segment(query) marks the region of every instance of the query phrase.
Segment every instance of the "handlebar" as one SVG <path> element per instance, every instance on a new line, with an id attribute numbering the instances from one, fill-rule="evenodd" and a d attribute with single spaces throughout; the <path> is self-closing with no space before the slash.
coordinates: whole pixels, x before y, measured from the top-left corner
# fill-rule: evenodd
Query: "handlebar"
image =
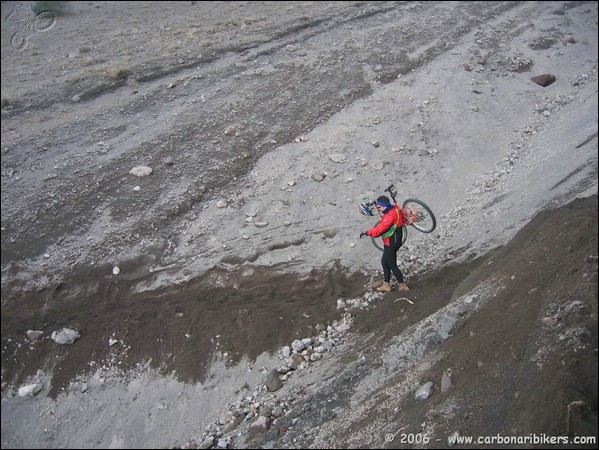
<path id="1" fill-rule="evenodd" d="M 398 193 L 397 190 L 393 184 L 392 184 L 383 192 L 389 192 L 394 202 L 396 202 L 396 197 Z"/>
<path id="2" fill-rule="evenodd" d="M 376 200 L 364 202 L 360 204 L 360 211 L 363 215 L 367 215 L 372 216 L 373 214 L 371 207 L 375 206 L 376 202 Z M 392 198 L 394 203 L 397 203 L 396 197 L 398 193 L 394 185 L 392 184 L 383 192 L 388 192 Z"/>

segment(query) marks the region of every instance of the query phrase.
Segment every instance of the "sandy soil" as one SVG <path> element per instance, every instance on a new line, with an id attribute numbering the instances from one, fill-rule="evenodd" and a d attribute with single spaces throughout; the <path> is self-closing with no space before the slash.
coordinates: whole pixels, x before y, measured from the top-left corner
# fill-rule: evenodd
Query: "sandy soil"
<path id="1" fill-rule="evenodd" d="M 26 28 L 26 41 L 16 41 L 15 1 L 2 4 L 2 448 L 155 448 L 159 447 L 372 448 L 444 448 L 454 436 L 597 436 L 597 4 L 591 2 L 76 2 L 47 29 Z M 377 223 L 357 214 L 358 203 L 376 198 L 393 182 L 403 199 L 423 199 L 437 215 L 438 227 L 427 235 L 412 229 L 398 259 L 412 291 L 374 296 L 371 284 L 379 277 L 379 251 L 358 233 Z M 321 358 L 283 375 L 284 386 L 271 393 L 263 387 L 269 372 L 288 363 L 281 350 L 297 339 L 334 337 L 334 347 Z M 71 346 L 56 345 L 50 335 L 66 326 L 82 334 Z M 435 388 L 427 400 L 415 401 L 415 391 L 429 380 Z M 557 80 L 546 88 L 531 81 L 533 76 L 551 73 Z M 356 299 L 369 306 L 345 311 L 337 303 Z M 41 385 L 36 396 L 18 396 L 20 386 Z M 150 166 L 152 174 L 141 177 L 129 173 L 136 166 Z M 591 441 L 554 447 L 595 448 Z M 34 343 L 25 333 L 30 329 L 44 332 Z M 476 447 L 497 448 L 497 442 L 484 442 Z M 338 330 L 342 323 L 351 324 L 349 334 Z M 530 449 L 530 441 L 507 446 Z"/>

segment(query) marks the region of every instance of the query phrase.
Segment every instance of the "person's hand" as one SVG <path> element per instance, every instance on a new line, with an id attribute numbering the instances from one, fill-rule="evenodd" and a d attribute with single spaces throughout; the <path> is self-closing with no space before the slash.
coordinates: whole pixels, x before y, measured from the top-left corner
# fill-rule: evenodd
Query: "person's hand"
<path id="1" fill-rule="evenodd" d="M 366 231 L 362 232 L 360 234 L 360 239 L 363 237 L 368 235 Z"/>

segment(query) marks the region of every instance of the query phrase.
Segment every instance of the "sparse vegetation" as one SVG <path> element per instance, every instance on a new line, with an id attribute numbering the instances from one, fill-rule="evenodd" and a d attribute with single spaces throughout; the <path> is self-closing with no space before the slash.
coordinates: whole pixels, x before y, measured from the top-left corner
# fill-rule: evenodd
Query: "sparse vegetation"
<path id="1" fill-rule="evenodd" d="M 85 66 L 89 66 L 93 65 L 105 63 L 105 59 L 90 56 L 86 56 L 82 61 L 82 65 Z"/>
<path id="2" fill-rule="evenodd" d="M 107 69 L 106 74 L 109 79 L 114 80 L 121 80 L 125 79 L 129 76 L 130 72 L 131 71 L 121 66 L 115 66 Z"/>
<path id="3" fill-rule="evenodd" d="M 1 108 L 3 108 L 7 106 L 11 103 L 11 100 L 9 96 L 4 93 L 2 93 L 1 96 Z"/>
<path id="4" fill-rule="evenodd" d="M 50 11 L 54 13 L 58 16 L 63 15 L 69 14 L 70 6 L 68 1 L 35 1 L 31 7 L 31 9 L 35 14 L 39 14 L 45 11 Z"/>

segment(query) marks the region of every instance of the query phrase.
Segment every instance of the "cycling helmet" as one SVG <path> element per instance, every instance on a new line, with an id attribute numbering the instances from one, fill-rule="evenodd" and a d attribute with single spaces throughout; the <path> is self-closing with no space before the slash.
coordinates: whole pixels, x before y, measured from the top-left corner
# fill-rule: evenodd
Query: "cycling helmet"
<path id="1" fill-rule="evenodd" d="M 359 207 L 359 210 L 360 214 L 368 216 L 372 216 L 374 215 L 369 204 L 367 203 L 361 203 Z"/>

